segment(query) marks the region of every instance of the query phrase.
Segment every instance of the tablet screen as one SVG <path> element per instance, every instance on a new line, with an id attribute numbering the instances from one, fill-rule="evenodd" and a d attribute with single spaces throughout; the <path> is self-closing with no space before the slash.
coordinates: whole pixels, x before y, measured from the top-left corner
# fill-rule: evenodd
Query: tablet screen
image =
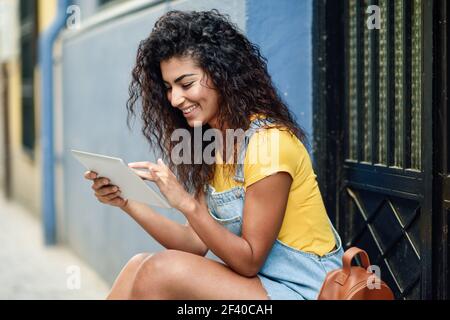
<path id="1" fill-rule="evenodd" d="M 165 208 L 172 208 L 165 199 L 165 198 L 146 184 L 138 175 L 134 173 L 132 169 L 120 158 L 113 157 L 76 150 L 72 150 L 72 153 L 77 160 L 88 170 L 96 172 L 98 176 L 108 178 L 113 185 L 117 185 L 120 189 L 122 193 L 122 197 L 128 199 L 147 204 L 153 206 Z"/>

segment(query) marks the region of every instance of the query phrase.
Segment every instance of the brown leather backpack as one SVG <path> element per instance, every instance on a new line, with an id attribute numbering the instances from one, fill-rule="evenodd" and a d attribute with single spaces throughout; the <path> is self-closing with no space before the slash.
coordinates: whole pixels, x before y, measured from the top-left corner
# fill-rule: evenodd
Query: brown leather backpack
<path id="1" fill-rule="evenodd" d="M 390 288 L 373 273 L 368 270 L 370 263 L 367 253 L 363 250 L 356 247 L 351 247 L 343 254 L 343 268 L 331 271 L 327 275 L 318 296 L 318 300 L 393 300 L 394 296 Z M 362 267 L 351 265 L 353 259 L 358 253 L 361 259 Z"/>

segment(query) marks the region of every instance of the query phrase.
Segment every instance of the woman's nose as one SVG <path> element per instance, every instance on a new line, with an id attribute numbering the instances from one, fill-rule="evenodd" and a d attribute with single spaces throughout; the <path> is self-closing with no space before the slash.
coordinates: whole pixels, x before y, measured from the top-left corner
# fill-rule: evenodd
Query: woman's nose
<path id="1" fill-rule="evenodd" d="M 181 106 L 184 103 L 185 99 L 185 98 L 182 93 L 178 90 L 176 90 L 172 89 L 171 103 L 173 107 L 177 107 Z"/>

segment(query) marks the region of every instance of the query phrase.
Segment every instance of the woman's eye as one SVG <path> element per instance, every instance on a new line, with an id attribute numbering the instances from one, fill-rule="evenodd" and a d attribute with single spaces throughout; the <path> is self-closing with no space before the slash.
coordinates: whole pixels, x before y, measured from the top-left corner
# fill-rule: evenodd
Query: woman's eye
<path id="1" fill-rule="evenodd" d="M 182 85 L 183 88 L 187 88 L 191 86 L 193 83 L 193 82 L 190 83 Z"/>

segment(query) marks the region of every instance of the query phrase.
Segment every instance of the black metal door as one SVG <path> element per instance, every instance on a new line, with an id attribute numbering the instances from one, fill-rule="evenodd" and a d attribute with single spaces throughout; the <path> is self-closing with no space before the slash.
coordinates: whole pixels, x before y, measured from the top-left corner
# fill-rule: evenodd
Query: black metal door
<path id="1" fill-rule="evenodd" d="M 367 251 L 373 264 L 380 267 L 382 279 L 389 284 L 398 299 L 430 299 L 434 297 L 444 298 L 443 288 L 439 293 L 438 284 L 446 286 L 448 244 L 446 234 L 448 209 L 437 210 L 439 205 L 447 203 L 448 193 L 443 180 L 437 185 L 436 170 L 433 165 L 439 147 L 433 120 L 442 104 L 437 103 L 434 85 L 438 85 L 436 75 L 441 73 L 434 62 L 437 20 L 432 18 L 438 5 L 443 5 L 441 1 L 423 0 L 354 0 L 336 1 L 318 0 L 314 6 L 315 32 L 315 79 L 314 96 L 315 156 L 320 185 L 325 197 L 327 208 L 337 225 L 346 246 L 358 246 Z M 368 29 L 367 22 L 369 15 L 366 11 L 371 4 L 380 8 L 380 29 Z"/>

